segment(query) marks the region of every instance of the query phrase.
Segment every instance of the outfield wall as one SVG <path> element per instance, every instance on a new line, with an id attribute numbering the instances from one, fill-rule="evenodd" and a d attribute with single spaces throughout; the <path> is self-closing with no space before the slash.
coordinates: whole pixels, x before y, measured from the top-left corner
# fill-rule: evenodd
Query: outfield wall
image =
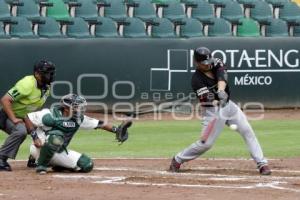
<path id="1" fill-rule="evenodd" d="M 300 40 L 296 38 L 225 38 L 177 39 L 127 39 L 91 39 L 79 40 L 73 39 L 7 40 L 0 40 L 0 54 L 1 78 L 0 95 L 4 94 L 16 80 L 25 75 L 31 73 L 33 64 L 36 60 L 45 59 L 53 61 L 57 66 L 57 81 L 54 86 L 52 102 L 64 94 L 70 92 L 80 93 L 86 96 L 90 101 L 107 103 L 111 105 L 116 102 L 157 102 L 172 101 L 187 96 L 191 93 L 190 80 L 193 71 L 192 54 L 192 49 L 201 46 L 206 46 L 213 50 L 215 57 L 223 58 L 226 62 L 229 72 L 229 82 L 231 86 L 233 99 L 241 103 L 252 102 L 261 102 L 267 107 L 300 107 L 300 80 L 299 55 Z"/>

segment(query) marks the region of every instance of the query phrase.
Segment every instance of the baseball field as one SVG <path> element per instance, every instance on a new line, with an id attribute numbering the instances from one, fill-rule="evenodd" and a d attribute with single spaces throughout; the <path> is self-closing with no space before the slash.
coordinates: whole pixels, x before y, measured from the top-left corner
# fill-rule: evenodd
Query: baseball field
<path id="1" fill-rule="evenodd" d="M 138 120 L 134 122 L 134 126 L 130 129 L 130 138 L 124 144 L 120 145 L 115 141 L 113 135 L 104 131 L 80 131 L 74 138 L 71 144 L 70 149 L 85 153 L 95 159 L 95 167 L 91 173 L 65 173 L 51 172 L 46 175 L 37 175 L 34 170 L 26 167 L 26 160 L 28 156 L 30 140 L 29 136 L 23 144 L 18 155 L 17 161 L 10 161 L 14 172 L 1 172 L 0 193 L 0 199 L 96 199 L 131 199 L 135 200 L 142 199 L 228 199 L 300 199 L 300 136 L 299 132 L 300 126 L 297 109 L 281 119 L 283 111 L 276 111 L 275 115 L 267 115 L 265 119 L 251 122 L 258 138 L 268 159 L 273 172 L 272 176 L 260 176 L 257 172 L 255 163 L 251 160 L 246 147 L 240 135 L 226 127 L 212 149 L 199 159 L 183 164 L 181 173 L 174 174 L 167 171 L 171 159 L 173 155 L 195 141 L 199 136 L 201 124 L 199 120 L 177 121 L 168 119 L 157 121 L 149 120 Z M 7 135 L 0 133 L 1 143 Z"/>

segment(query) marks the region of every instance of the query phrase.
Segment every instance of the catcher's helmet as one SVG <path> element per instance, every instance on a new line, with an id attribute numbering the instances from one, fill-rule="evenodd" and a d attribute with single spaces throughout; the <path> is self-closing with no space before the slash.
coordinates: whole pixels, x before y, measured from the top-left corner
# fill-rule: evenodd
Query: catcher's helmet
<path id="1" fill-rule="evenodd" d="M 87 103 L 84 97 L 74 94 L 69 94 L 62 97 L 60 102 L 61 104 L 61 106 L 66 107 L 70 109 L 72 113 L 72 116 L 76 118 L 80 118 L 85 113 L 86 109 Z"/>
<path id="2" fill-rule="evenodd" d="M 34 65 L 34 72 L 40 73 L 43 84 L 50 85 L 50 83 L 54 81 L 55 73 L 55 66 L 52 62 L 44 60 L 42 60 L 38 62 Z"/>
<path id="3" fill-rule="evenodd" d="M 213 59 L 211 53 L 211 52 L 208 48 L 204 47 L 200 47 L 194 50 L 194 57 L 195 61 L 201 64 L 208 65 L 213 63 Z"/>

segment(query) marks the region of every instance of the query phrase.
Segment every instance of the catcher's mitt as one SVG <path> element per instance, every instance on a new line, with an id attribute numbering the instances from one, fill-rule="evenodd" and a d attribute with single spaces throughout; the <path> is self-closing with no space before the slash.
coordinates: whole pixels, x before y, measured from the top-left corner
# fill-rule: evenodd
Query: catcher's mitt
<path id="1" fill-rule="evenodd" d="M 116 140 L 121 143 L 125 142 L 128 138 L 128 133 L 127 129 L 132 125 L 132 121 L 124 121 L 123 123 L 119 125 L 116 131 Z"/>

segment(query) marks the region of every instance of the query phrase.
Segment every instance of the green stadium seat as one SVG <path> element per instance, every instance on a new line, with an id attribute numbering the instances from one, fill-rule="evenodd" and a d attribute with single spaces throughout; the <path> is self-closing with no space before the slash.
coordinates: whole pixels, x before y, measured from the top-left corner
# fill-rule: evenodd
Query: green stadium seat
<path id="1" fill-rule="evenodd" d="M 3 23 L 1 21 L 0 24 L 0 39 L 3 39 L 10 38 L 10 36 L 5 34 L 4 27 Z"/>
<path id="2" fill-rule="evenodd" d="M 290 0 L 265 0 L 268 4 L 269 2 L 269 6 L 270 4 L 273 10 L 273 14 L 274 18 L 279 18 L 279 9 L 282 8 L 283 4 L 287 2 L 290 2 Z"/>
<path id="3" fill-rule="evenodd" d="M 4 1 L 6 0 L 0 0 L 0 20 L 2 20 L 7 19 L 11 17 L 11 15 L 8 4 Z"/>
<path id="4" fill-rule="evenodd" d="M 213 24 L 208 26 L 208 36 L 213 37 L 227 37 L 232 36 L 231 27 L 230 23 L 224 19 L 220 18 L 214 18 L 212 21 Z"/>
<path id="5" fill-rule="evenodd" d="M 53 6 L 51 7 L 47 7 L 46 16 L 55 18 L 57 20 L 68 20 L 70 17 L 68 10 L 68 8 L 66 4 L 61 0 L 48 0 L 47 2 L 49 3 L 53 3 Z"/>
<path id="6" fill-rule="evenodd" d="M 170 20 L 163 18 L 158 18 L 154 20 L 154 24 L 155 23 L 152 27 L 151 37 L 152 36 L 154 38 L 175 38 L 176 36 L 174 29 L 174 25 L 173 24 Z"/>
<path id="7" fill-rule="evenodd" d="M 226 5 L 224 4 L 228 2 L 229 1 L 233 1 L 231 0 L 209 0 L 207 1 L 211 4 L 215 4 Z"/>
<path id="8" fill-rule="evenodd" d="M 180 34 L 179 32 L 180 37 L 186 38 L 203 37 L 203 27 L 201 23 L 197 20 L 192 18 L 187 18 L 182 21 L 186 24 L 184 24 L 180 26 Z"/>
<path id="9" fill-rule="evenodd" d="M 94 37 L 90 34 L 89 27 L 89 26 L 84 19 L 79 17 L 74 17 L 76 18 L 72 18 L 72 23 L 67 25 L 66 35 L 69 37 L 74 38 L 90 38 Z"/>
<path id="10" fill-rule="evenodd" d="M 80 0 L 63 0 L 64 3 L 67 4 L 75 2 L 78 2 Z"/>
<path id="11" fill-rule="evenodd" d="M 289 0 L 264 0 L 268 3 L 274 5 L 281 5 L 287 2 L 289 2 Z"/>
<path id="12" fill-rule="evenodd" d="M 236 1 L 240 4 L 247 5 L 254 5 L 256 1 L 260 1 L 258 0 L 238 0 Z"/>
<path id="13" fill-rule="evenodd" d="M 32 26 L 31 22 L 26 19 L 27 18 L 19 17 L 14 17 L 10 18 L 16 23 L 11 24 L 10 27 L 10 35 L 11 37 L 26 38 L 38 38 L 38 36 L 33 34 Z"/>
<path id="14" fill-rule="evenodd" d="M 151 1 L 147 1 L 143 0 L 145 1 L 140 1 L 137 6 L 133 10 L 133 17 L 135 17 L 139 18 L 144 21 L 148 21 L 156 18 L 156 12 L 154 7 Z"/>
<path id="15" fill-rule="evenodd" d="M 247 17 L 250 17 L 250 9 L 253 8 L 256 1 L 260 1 L 258 0 L 237 0 L 238 3 L 243 6 L 244 15 Z"/>
<path id="16" fill-rule="evenodd" d="M 181 3 L 174 1 L 176 2 L 171 2 L 164 4 L 167 7 L 163 7 L 162 13 L 162 17 L 171 20 L 173 22 L 180 21 L 185 18 L 186 18 L 185 12 L 183 6 L 182 7 Z"/>
<path id="17" fill-rule="evenodd" d="M 266 31 L 265 36 L 268 37 L 285 37 L 289 36 L 287 23 L 284 21 L 280 19 L 271 19 L 269 22 L 270 24 L 266 26 Z"/>
<path id="18" fill-rule="evenodd" d="M 293 36 L 296 37 L 300 37 L 300 26 L 296 26 L 294 27 Z"/>
<path id="19" fill-rule="evenodd" d="M 259 37 L 260 35 L 260 31 L 259 24 L 254 20 L 250 18 L 243 18 L 239 21 L 240 23 L 237 28 L 237 36 L 240 37 Z"/>
<path id="20" fill-rule="evenodd" d="M 95 29 L 95 36 L 98 37 L 110 37 L 112 38 L 119 37 L 119 36 L 116 24 L 112 19 L 104 17 L 100 17 L 98 18 L 99 24 L 96 24 Z"/>
<path id="21" fill-rule="evenodd" d="M 214 13 L 212 5 L 207 2 L 208 1 L 202 0 L 200 0 L 196 2 L 195 7 L 192 8 L 191 13 L 191 17 L 197 19 L 202 22 L 204 22 L 211 21 L 214 17 Z"/>
<path id="22" fill-rule="evenodd" d="M 189 19 L 191 16 L 191 9 L 197 5 L 198 0 L 181 0 L 180 2 L 184 5 L 185 11 L 185 13 Z"/>
<path id="23" fill-rule="evenodd" d="M 271 8 L 267 2 L 263 1 L 258 1 L 254 2 L 254 7 L 252 8 L 251 9 L 250 15 L 251 17 L 252 18 L 260 23 L 263 23 L 268 21 L 273 18 L 273 14 Z"/>
<path id="24" fill-rule="evenodd" d="M 233 1 L 231 0 L 209 0 L 207 1 L 211 4 L 213 4 L 218 7 L 223 7 L 228 3 Z"/>
<path id="25" fill-rule="evenodd" d="M 143 21 L 137 18 L 129 18 L 125 21 L 129 24 L 125 25 L 124 24 L 123 33 L 123 37 L 128 38 L 144 38 L 149 37 L 146 32 L 146 30 L 145 25 Z"/>
<path id="26" fill-rule="evenodd" d="M 227 20 L 227 21 L 234 22 L 238 22 L 239 20 L 240 19 L 244 17 L 243 11 L 242 8 L 238 2 L 234 1 L 229 1 L 231 2 L 226 3 L 224 8 L 222 8 L 221 13 L 221 17 Z"/>
<path id="27" fill-rule="evenodd" d="M 80 17 L 85 19 L 86 20 L 95 20 L 98 16 L 98 11 L 97 6 L 94 1 L 95 0 L 78 0 L 76 1 L 82 5 L 80 6 L 76 6 L 75 9 L 75 17 Z"/>
<path id="28" fill-rule="evenodd" d="M 22 2 L 23 4 L 23 6 L 19 6 L 17 9 L 17 16 L 25 17 L 29 19 L 41 18 L 40 17 L 39 8 L 35 1 L 33 0 L 27 0 Z"/>
<path id="29" fill-rule="evenodd" d="M 279 13 L 279 17 L 284 20 L 288 22 L 288 23 L 292 23 L 299 22 L 300 20 L 300 8 L 296 3 L 292 2 L 288 2 L 281 4 L 284 6 L 280 9 Z"/>
<path id="30" fill-rule="evenodd" d="M 40 37 L 51 38 L 63 38 L 66 36 L 62 35 L 60 28 L 60 24 L 53 18 L 49 17 L 44 17 L 41 19 L 45 22 L 41 24 L 39 24 L 38 30 L 38 34 Z"/>
<path id="31" fill-rule="evenodd" d="M 185 10 L 187 11 L 187 9 L 190 5 L 192 7 L 196 5 L 198 1 L 199 3 L 199 0 L 198 0 L 182 0 L 179 2 L 185 6 Z"/>
<path id="32" fill-rule="evenodd" d="M 99 1 L 107 5 L 104 8 L 104 15 L 105 17 L 109 17 L 117 21 L 122 21 L 126 19 L 127 18 L 126 9 L 125 5 L 123 0 L 101 0 Z"/>
<path id="33" fill-rule="evenodd" d="M 180 2 L 184 4 L 194 4 L 199 0 L 181 0 Z"/>
<path id="34" fill-rule="evenodd" d="M 152 0 L 153 3 L 161 4 L 165 3 L 176 2 L 180 2 L 180 0 Z"/>
<path id="35" fill-rule="evenodd" d="M 208 0 L 209 3 L 214 5 L 214 10 L 215 16 L 219 18 L 220 17 L 222 8 L 224 8 L 227 3 L 232 2 L 232 0 Z"/>

